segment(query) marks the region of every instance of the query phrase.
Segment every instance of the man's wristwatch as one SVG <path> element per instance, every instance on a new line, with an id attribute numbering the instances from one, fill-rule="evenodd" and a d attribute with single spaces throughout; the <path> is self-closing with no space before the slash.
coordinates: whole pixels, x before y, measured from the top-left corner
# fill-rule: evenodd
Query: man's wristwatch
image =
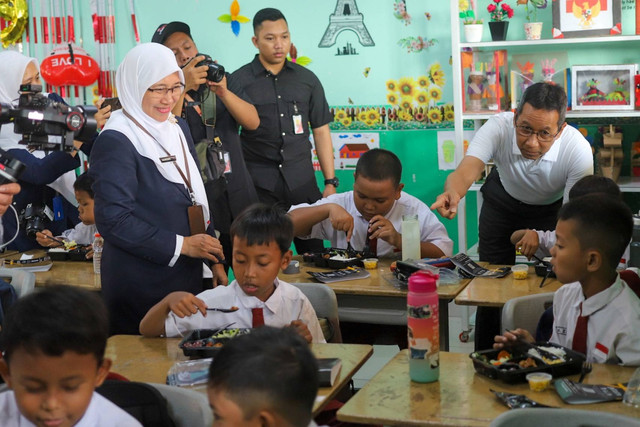
<path id="1" fill-rule="evenodd" d="M 338 188 L 339 184 L 339 179 L 336 177 L 329 179 L 325 179 L 324 182 L 325 186 L 331 184 L 329 185 L 333 185 L 336 188 Z"/>

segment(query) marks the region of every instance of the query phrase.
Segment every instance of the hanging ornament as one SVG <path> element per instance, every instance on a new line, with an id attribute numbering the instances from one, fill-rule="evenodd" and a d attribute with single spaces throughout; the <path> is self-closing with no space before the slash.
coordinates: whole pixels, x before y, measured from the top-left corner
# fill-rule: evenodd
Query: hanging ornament
<path id="1" fill-rule="evenodd" d="M 0 31 L 0 40 L 4 48 L 7 48 L 8 46 L 21 40 L 24 31 L 28 22 L 28 6 L 26 0 L 0 0 L 0 16 L 10 22 L 8 26 Z"/>
<path id="2" fill-rule="evenodd" d="M 69 45 L 56 47 L 51 54 L 42 61 L 40 68 L 41 75 L 46 82 L 55 86 L 73 85 L 84 86 L 88 86 L 94 83 L 97 79 L 100 72 L 100 68 L 96 61 L 87 54 L 85 50 L 71 44 L 67 44 Z"/>
<path id="3" fill-rule="evenodd" d="M 289 54 L 290 55 L 286 58 L 290 61 L 302 66 L 306 66 L 312 62 L 311 58 L 304 56 L 302 56 L 298 57 L 297 53 L 297 49 L 293 43 L 291 43 Z"/>
<path id="4" fill-rule="evenodd" d="M 233 0 L 233 1 L 230 7 L 230 14 L 224 14 L 219 16 L 218 20 L 224 23 L 231 23 L 231 28 L 233 33 L 238 37 L 240 30 L 240 24 L 250 22 L 250 19 L 244 16 L 239 15 L 240 11 L 240 7 L 237 0 Z"/>

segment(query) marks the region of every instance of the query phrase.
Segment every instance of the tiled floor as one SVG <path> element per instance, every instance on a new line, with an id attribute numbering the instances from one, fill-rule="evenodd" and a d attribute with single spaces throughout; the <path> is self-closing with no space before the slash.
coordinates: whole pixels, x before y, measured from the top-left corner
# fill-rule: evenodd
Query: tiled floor
<path id="1" fill-rule="evenodd" d="M 353 377 L 355 389 L 360 389 L 390 360 L 395 356 L 400 349 L 394 345 L 374 345 L 374 351 L 371 357 L 360 369 Z M 467 354 L 473 352 L 474 345 L 473 342 L 473 333 L 471 333 L 468 342 L 464 343 L 459 341 L 459 335 L 462 330 L 461 328 L 463 321 L 462 317 L 465 313 L 464 309 L 452 303 L 449 306 L 449 332 L 450 352 L 465 353 Z M 474 310 L 469 310 L 470 314 Z"/>

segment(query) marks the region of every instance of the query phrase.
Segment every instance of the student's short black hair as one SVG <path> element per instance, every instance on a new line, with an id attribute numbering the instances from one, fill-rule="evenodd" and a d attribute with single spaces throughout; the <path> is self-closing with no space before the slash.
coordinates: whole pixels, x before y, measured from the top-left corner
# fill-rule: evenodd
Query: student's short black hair
<path id="1" fill-rule="evenodd" d="M 74 191 L 84 191 L 89 195 L 91 199 L 94 199 L 94 193 L 92 187 L 94 180 L 89 174 L 88 172 L 84 172 L 83 174 L 79 175 L 73 185 Z"/>
<path id="2" fill-rule="evenodd" d="M 276 206 L 270 206 L 261 203 L 257 203 L 248 207 L 238 215 L 231 225 L 230 232 L 231 238 L 237 237 L 242 239 L 246 239 L 249 246 L 266 244 L 267 245 L 271 242 L 276 242 L 283 254 L 287 252 L 291 245 L 293 237 L 293 225 L 291 220 L 287 214 L 281 209 Z"/>
<path id="3" fill-rule="evenodd" d="M 393 181 L 395 188 L 400 184 L 402 172 L 402 165 L 399 159 L 393 152 L 383 149 L 372 149 L 364 153 L 357 162 L 355 173 L 356 178 L 359 176 L 375 181 L 381 181 L 389 179 Z"/>
<path id="4" fill-rule="evenodd" d="M 21 298 L 11 306 L 7 313 L 1 337 L 1 341 L 5 359 L 9 364 L 14 351 L 21 348 L 30 354 L 43 354 L 49 356 L 60 356 L 68 350 L 80 354 L 93 354 L 99 366 L 102 363 L 109 331 L 108 313 L 105 305 L 96 293 L 69 286 L 50 286 Z"/>
<path id="5" fill-rule="evenodd" d="M 273 8 L 263 8 L 256 13 L 253 19 L 253 25 L 254 33 L 257 34 L 259 28 L 264 21 L 277 21 L 283 19 L 286 23 L 287 21 L 285 17 L 280 10 Z"/>
<path id="6" fill-rule="evenodd" d="M 559 115 L 557 125 L 559 130 L 565 120 L 567 105 L 567 96 L 564 89 L 561 86 L 546 82 L 539 82 L 528 87 L 523 94 L 520 103 L 517 108 L 516 117 L 521 114 L 525 104 L 530 104 L 534 109 L 550 111 L 557 111 Z"/>
<path id="7" fill-rule="evenodd" d="M 633 228 L 633 220 L 631 210 L 620 198 L 594 192 L 572 200 L 561 208 L 558 214 L 558 220 L 572 220 L 577 223 L 576 236 L 580 243 L 582 250 L 594 249 L 599 251 L 612 270 L 617 267 L 622 256 L 631 239 Z"/>
<path id="8" fill-rule="evenodd" d="M 609 178 L 597 175 L 589 175 L 582 178 L 576 182 L 569 192 L 569 201 L 588 194 L 597 193 L 604 193 L 612 196 L 621 198 L 622 197 L 620 189 L 616 182 Z"/>
<path id="9" fill-rule="evenodd" d="M 316 397 L 318 385 L 318 369 L 317 362 L 308 345 L 302 337 L 289 327 L 279 328 L 264 326 L 253 330 L 250 334 L 237 337 L 227 343 L 214 358 L 210 366 L 208 388 L 222 393 L 239 406 L 246 420 L 253 417 L 261 410 L 268 409 L 278 414 L 294 426 L 306 427 L 310 423 L 313 405 Z"/>

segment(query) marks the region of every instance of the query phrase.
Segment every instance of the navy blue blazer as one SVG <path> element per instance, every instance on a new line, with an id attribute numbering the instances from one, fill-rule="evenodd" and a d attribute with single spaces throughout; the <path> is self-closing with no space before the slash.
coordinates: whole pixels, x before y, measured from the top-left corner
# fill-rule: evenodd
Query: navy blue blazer
<path id="1" fill-rule="evenodd" d="M 89 172 L 94 178 L 94 209 L 97 228 L 105 240 L 101 268 L 102 293 L 109 310 L 112 334 L 138 334 L 139 323 L 148 310 L 168 294 L 175 291 L 185 291 L 196 294 L 202 291 L 202 260 L 181 255 L 172 267 L 168 265 L 174 254 L 177 235 L 190 236 L 187 209 L 192 203 L 185 185 L 171 182 L 165 179 L 152 161 L 140 155 L 125 135 L 115 130 L 107 130 L 100 133 L 92 149 Z M 186 124 L 180 119 L 180 125 L 185 135 L 190 153 L 198 164 L 192 140 Z M 214 235 L 212 224 L 206 229 L 209 234 Z M 200 171 L 191 171 L 192 178 Z"/>

